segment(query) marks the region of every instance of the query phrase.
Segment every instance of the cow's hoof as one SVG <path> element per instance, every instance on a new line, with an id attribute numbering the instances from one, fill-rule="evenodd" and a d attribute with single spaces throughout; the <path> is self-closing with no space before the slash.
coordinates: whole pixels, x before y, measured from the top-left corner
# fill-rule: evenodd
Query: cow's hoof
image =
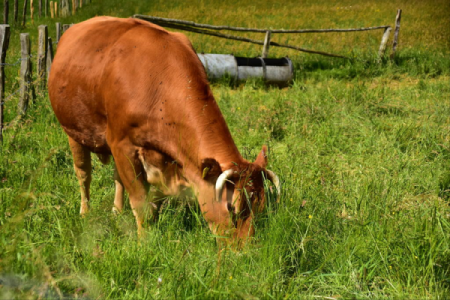
<path id="1" fill-rule="evenodd" d="M 113 207 L 112 209 L 112 213 L 117 216 L 117 215 L 121 214 L 121 209 L 120 211 L 117 207 Z"/>

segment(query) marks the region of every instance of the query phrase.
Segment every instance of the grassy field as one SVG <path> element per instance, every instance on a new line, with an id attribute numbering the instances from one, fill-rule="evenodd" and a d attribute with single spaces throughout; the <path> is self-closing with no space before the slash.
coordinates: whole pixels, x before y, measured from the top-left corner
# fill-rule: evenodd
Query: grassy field
<path id="1" fill-rule="evenodd" d="M 86 218 L 79 218 L 79 190 L 66 137 L 53 114 L 47 95 L 39 92 L 27 115 L 16 121 L 18 65 L 6 67 L 7 82 L 5 109 L 6 127 L 0 157 L 0 299 L 72 298 L 91 299 L 432 299 L 450 299 L 450 108 L 450 5 L 449 1 L 310 1 L 151 1 L 93 0 L 75 15 L 64 19 L 41 18 L 23 28 L 13 25 L 8 63 L 14 64 L 20 56 L 18 33 L 30 31 L 35 58 L 37 25 L 46 24 L 54 37 L 54 22 L 75 23 L 97 15 L 128 16 L 139 13 L 220 25 L 283 28 L 319 28 L 393 25 L 397 8 L 403 8 L 399 50 L 395 59 L 377 63 L 376 58 L 382 31 L 366 33 L 275 36 L 274 40 L 313 49 L 356 57 L 351 61 L 304 54 L 290 50 L 271 48 L 271 57 L 289 56 L 295 64 L 295 78 L 290 86 L 282 89 L 268 86 L 256 80 L 241 83 L 213 82 L 212 89 L 243 157 L 253 160 L 264 143 L 270 147 L 269 168 L 279 175 L 284 185 L 280 203 L 271 203 L 256 222 L 256 237 L 241 251 L 218 251 L 216 242 L 194 205 L 177 205 L 177 198 L 169 199 L 157 223 L 151 225 L 147 239 L 137 243 L 134 218 L 128 206 L 124 213 L 117 217 L 110 213 L 114 195 L 112 166 L 103 166 L 95 157 L 92 188 L 92 211 Z M 198 52 L 258 56 L 262 47 L 188 33 Z"/>

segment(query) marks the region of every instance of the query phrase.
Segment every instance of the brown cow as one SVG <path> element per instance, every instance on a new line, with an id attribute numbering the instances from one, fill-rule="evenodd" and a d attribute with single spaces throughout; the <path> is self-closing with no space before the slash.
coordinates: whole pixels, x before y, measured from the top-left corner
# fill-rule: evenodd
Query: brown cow
<path id="1" fill-rule="evenodd" d="M 260 212 L 264 205 L 264 178 L 270 179 L 279 190 L 279 180 L 273 172 L 265 169 L 267 162 L 265 146 L 254 163 L 248 162 L 240 155 L 218 106 L 211 92 L 204 69 L 188 39 L 180 33 L 171 33 L 156 25 L 136 19 L 121 19 L 109 17 L 97 17 L 71 27 L 60 40 L 49 78 L 49 94 L 54 112 L 68 137 L 74 160 L 74 166 L 81 188 L 81 214 L 85 214 L 88 210 L 91 175 L 91 161 L 90 152 L 95 152 L 103 163 L 107 163 L 111 154 L 114 158 L 116 191 L 113 209 L 120 212 L 123 207 L 123 187 L 129 192 L 130 204 L 137 221 L 138 233 L 142 232 L 142 225 L 147 214 L 157 211 L 157 199 L 165 195 L 174 195 L 189 186 L 194 191 L 204 216 L 213 232 L 243 238 L 253 234 L 252 220 L 254 212 Z M 147 202 L 149 183 L 157 187 L 158 192 L 152 194 L 152 201 Z"/>

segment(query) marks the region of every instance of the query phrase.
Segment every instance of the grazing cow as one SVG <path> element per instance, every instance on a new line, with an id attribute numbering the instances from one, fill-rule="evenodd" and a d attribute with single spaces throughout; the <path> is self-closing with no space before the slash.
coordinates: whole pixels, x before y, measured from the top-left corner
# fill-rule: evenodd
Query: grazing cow
<path id="1" fill-rule="evenodd" d="M 182 34 L 169 32 L 158 26 L 142 20 L 105 17 L 97 17 L 73 26 L 62 36 L 53 62 L 48 85 L 52 107 L 68 138 L 74 161 L 74 166 L 81 188 L 81 215 L 88 211 L 91 176 L 91 152 L 95 152 L 103 163 L 107 163 L 111 154 L 115 163 L 114 175 L 116 190 L 113 210 L 121 212 L 123 205 L 123 188 L 129 193 L 130 203 L 137 222 L 138 233 L 143 233 L 142 225 L 147 215 L 157 211 L 158 199 L 165 195 L 175 195 L 187 187 L 191 187 L 198 200 L 200 208 L 213 233 L 234 237 L 239 240 L 253 234 L 252 220 L 255 213 L 261 211 L 265 204 L 264 178 L 271 180 L 279 192 L 280 184 L 276 175 L 265 168 L 267 163 L 267 151 L 264 146 L 254 163 L 247 162 L 240 154 L 210 89 L 204 69 L 188 39 Z M 149 184 L 157 188 L 148 202 Z"/>

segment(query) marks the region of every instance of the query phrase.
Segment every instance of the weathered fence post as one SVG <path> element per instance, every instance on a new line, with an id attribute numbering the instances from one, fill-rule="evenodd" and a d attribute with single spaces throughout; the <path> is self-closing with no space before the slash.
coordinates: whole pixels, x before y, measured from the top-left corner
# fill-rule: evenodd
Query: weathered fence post
<path id="1" fill-rule="evenodd" d="M 23 10 L 22 27 L 25 27 L 26 23 L 26 18 L 27 6 L 28 0 L 24 0 Z"/>
<path id="2" fill-rule="evenodd" d="M 34 26 L 34 0 L 30 0 L 30 9 L 31 21 Z"/>
<path id="3" fill-rule="evenodd" d="M 62 33 L 63 33 L 70 28 L 71 25 L 69 24 L 63 24 L 62 27 Z"/>
<path id="4" fill-rule="evenodd" d="M 54 8 L 53 1 L 50 1 L 50 14 L 51 18 L 54 18 Z"/>
<path id="5" fill-rule="evenodd" d="M 68 0 L 61 0 L 60 7 L 61 16 L 64 17 L 66 17 L 70 15 L 69 3 Z"/>
<path id="6" fill-rule="evenodd" d="M 9 45 L 10 31 L 10 25 L 0 25 L 0 144 L 3 140 L 3 137 L 2 133 L 3 129 L 3 115 L 4 102 L 5 80 L 4 67 L 6 56 L 7 50 Z"/>
<path id="7" fill-rule="evenodd" d="M 40 25 L 38 28 L 39 32 L 38 43 L 38 49 L 37 68 L 38 86 L 39 92 L 44 92 L 46 85 L 46 66 L 47 60 L 48 38 L 48 29 L 46 25 Z"/>
<path id="8" fill-rule="evenodd" d="M 267 58 L 269 51 L 271 35 L 271 31 L 267 31 L 265 37 L 263 48 L 262 54 L 262 58 Z"/>
<path id="9" fill-rule="evenodd" d="M 381 58 L 384 57 L 385 52 L 386 48 L 387 41 L 388 41 L 391 30 L 391 27 L 387 27 L 384 32 L 380 45 L 379 51 L 378 54 L 378 58 L 380 62 L 381 60 Z"/>
<path id="10" fill-rule="evenodd" d="M 58 15 L 58 5 L 56 0 L 54 3 L 54 7 L 55 19 Z"/>
<path id="11" fill-rule="evenodd" d="M 26 113 L 28 106 L 30 98 L 31 90 L 31 80 L 32 72 L 31 68 L 30 49 L 30 39 L 28 33 L 20 33 L 21 47 L 21 63 L 20 76 L 21 80 L 20 85 L 20 98 L 18 106 L 18 114 L 21 115 Z"/>
<path id="12" fill-rule="evenodd" d="M 18 21 L 18 13 L 19 7 L 18 0 L 15 0 L 14 3 L 14 22 L 17 23 Z"/>
<path id="13" fill-rule="evenodd" d="M 72 0 L 72 15 L 75 15 L 77 7 L 77 2 L 76 0 Z"/>
<path id="14" fill-rule="evenodd" d="M 398 9 L 395 23 L 396 23 L 393 42 L 393 47 L 392 52 L 390 58 L 393 59 L 395 55 L 396 50 L 398 43 L 398 39 L 400 27 L 401 14 L 402 10 L 400 9 Z"/>
<path id="15" fill-rule="evenodd" d="M 56 42 L 58 43 L 60 39 L 61 35 L 61 23 L 57 22 L 56 25 Z"/>
<path id="16" fill-rule="evenodd" d="M 8 23 L 9 9 L 9 0 L 4 0 L 4 5 L 3 20 L 3 24 L 8 24 L 9 22 Z"/>
<path id="17" fill-rule="evenodd" d="M 48 81 L 50 74 L 51 66 L 53 59 L 53 45 L 51 37 L 48 37 L 47 50 L 47 58 L 46 62 L 47 74 L 47 81 Z"/>
<path id="18" fill-rule="evenodd" d="M 39 17 L 40 19 L 42 16 L 42 0 L 39 0 L 38 3 L 38 7 L 39 13 L 38 11 Z"/>

